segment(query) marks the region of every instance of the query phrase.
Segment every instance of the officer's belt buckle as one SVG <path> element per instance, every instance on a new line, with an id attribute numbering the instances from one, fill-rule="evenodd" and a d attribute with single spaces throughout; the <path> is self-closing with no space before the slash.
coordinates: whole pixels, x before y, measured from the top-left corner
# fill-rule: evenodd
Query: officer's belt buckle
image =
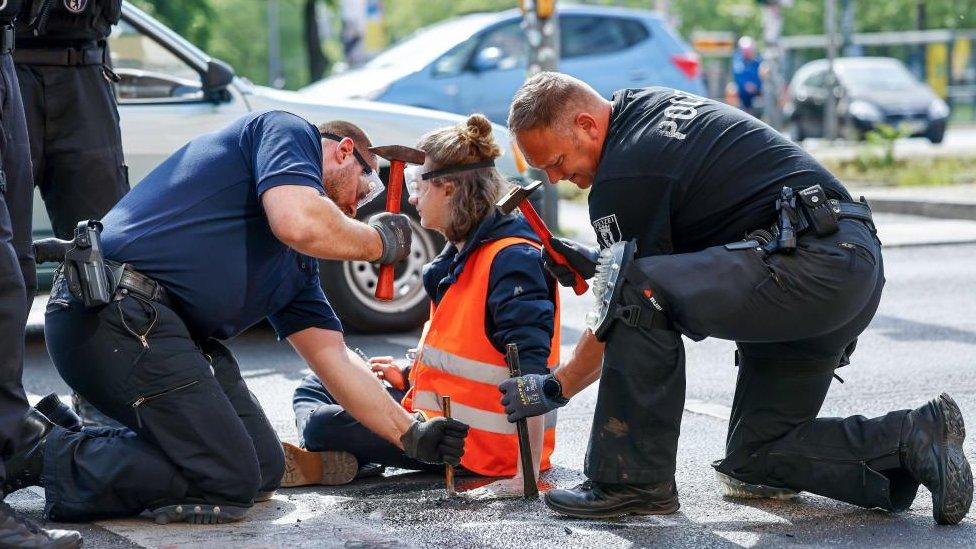
<path id="1" fill-rule="evenodd" d="M 629 305 L 625 306 L 618 306 L 614 312 L 615 317 L 629 327 L 634 328 L 639 326 L 641 315 L 641 311 L 639 305 Z"/>

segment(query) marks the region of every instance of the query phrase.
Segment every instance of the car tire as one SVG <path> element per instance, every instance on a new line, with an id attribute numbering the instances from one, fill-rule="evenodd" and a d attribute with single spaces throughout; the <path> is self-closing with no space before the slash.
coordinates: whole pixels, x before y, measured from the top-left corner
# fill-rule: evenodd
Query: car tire
<path id="1" fill-rule="evenodd" d="M 413 235 L 410 256 L 396 265 L 394 287 L 396 296 L 392 301 L 384 302 L 374 297 L 378 272 L 377 265 L 363 261 L 320 261 L 320 279 L 331 304 L 346 330 L 362 333 L 399 332 L 413 330 L 422 325 L 429 315 L 429 300 L 423 286 L 422 273 L 423 266 L 433 260 L 443 247 L 445 240 L 439 234 L 421 227 L 415 208 L 404 203 L 401 210 L 410 216 Z M 363 219 L 379 210 L 373 208 L 371 212 L 364 212 Z"/>
<path id="2" fill-rule="evenodd" d="M 926 133 L 926 137 L 931 143 L 936 144 L 940 144 L 944 141 L 945 130 L 943 129 L 940 131 L 930 131 Z"/>

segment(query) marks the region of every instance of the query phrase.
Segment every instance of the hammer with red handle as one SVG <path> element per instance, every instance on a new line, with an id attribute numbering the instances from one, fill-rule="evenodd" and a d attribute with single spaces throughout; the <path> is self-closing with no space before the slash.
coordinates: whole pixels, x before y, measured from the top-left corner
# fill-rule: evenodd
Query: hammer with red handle
<path id="1" fill-rule="evenodd" d="M 422 150 L 400 145 L 370 147 L 369 152 L 390 161 L 390 169 L 388 179 L 386 203 L 386 211 L 392 213 L 400 213 L 401 200 L 404 183 L 404 174 L 405 164 L 424 164 L 426 156 Z M 375 296 L 378 300 L 389 301 L 393 299 L 394 290 L 393 285 L 395 264 L 384 264 L 380 267 Z"/>
<path id="2" fill-rule="evenodd" d="M 573 286 L 573 290 L 578 296 L 586 292 L 589 286 L 585 279 L 574 269 L 562 254 L 553 249 L 551 243 L 553 236 L 541 218 L 527 197 L 544 183 L 537 180 L 524 187 L 516 186 L 496 203 L 496 207 L 504 214 L 510 214 L 517 206 L 521 211 L 533 230 L 546 248 L 546 252 L 555 263 L 566 267 L 573 271 L 575 280 Z"/>

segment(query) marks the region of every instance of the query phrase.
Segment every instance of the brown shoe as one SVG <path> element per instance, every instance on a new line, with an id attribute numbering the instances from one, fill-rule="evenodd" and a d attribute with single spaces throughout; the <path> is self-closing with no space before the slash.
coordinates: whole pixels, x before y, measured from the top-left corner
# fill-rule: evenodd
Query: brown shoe
<path id="1" fill-rule="evenodd" d="M 348 484 L 356 477 L 358 470 L 358 461 L 351 453 L 340 451 L 333 451 L 313 452 L 285 442 L 283 446 L 285 457 L 285 473 L 280 487 L 294 487 L 312 485 L 324 485 L 331 486 Z"/>

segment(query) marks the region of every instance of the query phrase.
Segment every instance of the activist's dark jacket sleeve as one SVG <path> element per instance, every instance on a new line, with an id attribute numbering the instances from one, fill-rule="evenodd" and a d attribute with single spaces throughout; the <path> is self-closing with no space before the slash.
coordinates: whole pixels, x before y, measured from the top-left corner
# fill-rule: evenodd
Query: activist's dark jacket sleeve
<path id="1" fill-rule="evenodd" d="M 550 286 L 548 277 L 542 263 L 540 250 L 526 244 L 515 244 L 504 249 L 497 254 L 492 265 L 489 280 L 489 294 L 487 298 L 486 321 L 487 335 L 496 348 L 504 353 L 506 344 L 515 342 L 518 346 L 522 373 L 544 374 L 548 371 L 547 364 L 554 327 L 555 309 L 553 298 L 554 288 Z"/>

